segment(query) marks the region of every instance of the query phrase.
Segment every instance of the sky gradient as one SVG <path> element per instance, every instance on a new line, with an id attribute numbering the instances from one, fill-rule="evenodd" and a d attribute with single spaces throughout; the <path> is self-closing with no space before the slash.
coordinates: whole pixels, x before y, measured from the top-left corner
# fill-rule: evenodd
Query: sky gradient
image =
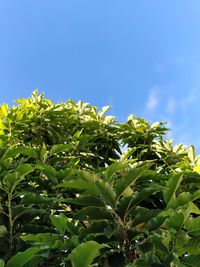
<path id="1" fill-rule="evenodd" d="M 70 98 L 76 101 L 83 100 L 99 107 L 106 105 L 112 105 L 111 113 L 117 116 L 120 121 L 126 120 L 127 116 L 131 113 L 151 121 L 167 121 L 171 131 L 168 137 L 174 138 L 176 143 L 194 144 L 200 152 L 200 124 L 199 120 L 200 112 L 199 100 L 200 96 L 200 0 L 170 0 L 166 1 L 156 0 L 129 0 L 125 1 L 111 0 L 63 0 L 55 1 L 49 0 L 19 1 L 1 0 L 0 6 L 0 102 L 12 104 L 14 99 L 22 97 L 28 97 L 34 89 L 39 88 L 39 92 L 44 92 L 46 97 L 56 102 L 63 101 Z"/>

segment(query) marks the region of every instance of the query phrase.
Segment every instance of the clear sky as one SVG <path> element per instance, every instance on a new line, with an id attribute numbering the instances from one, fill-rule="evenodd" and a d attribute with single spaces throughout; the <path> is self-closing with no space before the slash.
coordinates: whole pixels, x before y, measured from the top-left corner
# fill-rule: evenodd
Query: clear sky
<path id="1" fill-rule="evenodd" d="M 5 102 L 11 104 L 14 99 L 22 97 L 28 97 L 35 88 L 39 88 L 40 92 L 44 92 L 46 96 L 55 102 L 64 101 L 69 98 L 86 101 L 99 107 L 106 105 L 112 105 L 112 114 L 116 115 L 121 122 L 131 113 L 151 121 L 168 121 L 172 130 L 170 135 L 178 142 L 183 142 L 187 144 L 195 144 L 200 150 L 200 107 L 199 103 L 200 93 L 200 0 L 194 0 L 88 0 L 11 0 L 0 0 L 0 103 Z"/>

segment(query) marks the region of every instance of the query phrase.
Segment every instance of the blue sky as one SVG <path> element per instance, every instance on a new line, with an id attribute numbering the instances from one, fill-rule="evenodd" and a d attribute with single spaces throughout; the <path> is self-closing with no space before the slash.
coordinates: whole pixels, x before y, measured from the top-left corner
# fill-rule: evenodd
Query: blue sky
<path id="1" fill-rule="evenodd" d="M 46 96 L 56 102 L 71 98 L 76 101 L 80 99 L 100 107 L 106 105 L 112 105 L 112 114 L 116 115 L 121 122 L 131 113 L 151 121 L 168 121 L 172 130 L 169 136 L 174 138 L 176 142 L 182 142 L 188 144 L 195 144 L 200 150 L 200 124 L 199 120 L 200 110 L 199 102 L 200 94 L 200 0 L 169 0 L 165 1 L 157 0 L 128 0 L 124 1 L 112 0 L 36 0 L 32 1 L 22 0 L 13 1 L 9 0 L 0 0 L 0 102 L 12 104 L 13 99 L 24 97 L 28 97 L 35 88 L 39 88 L 40 92 L 44 92 Z"/>

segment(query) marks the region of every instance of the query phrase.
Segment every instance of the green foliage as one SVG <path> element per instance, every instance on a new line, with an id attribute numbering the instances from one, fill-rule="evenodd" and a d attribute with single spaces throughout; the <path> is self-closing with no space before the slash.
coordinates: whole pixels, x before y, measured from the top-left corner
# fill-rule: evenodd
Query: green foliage
<path id="1" fill-rule="evenodd" d="M 86 267 L 92 266 L 115 267 L 185 266 L 199 267 L 200 242 L 200 159 L 193 146 L 187 147 L 181 144 L 174 146 L 172 140 L 163 140 L 167 129 L 159 122 L 151 124 L 144 120 L 131 115 L 125 123 L 118 123 L 113 116 L 105 115 L 110 107 L 104 107 L 100 110 L 86 103 L 69 100 L 63 103 L 54 104 L 35 91 L 30 98 L 17 100 L 17 105 L 10 107 L 4 103 L 0 108 L 0 266 L 11 267 L 57 266 Z"/>

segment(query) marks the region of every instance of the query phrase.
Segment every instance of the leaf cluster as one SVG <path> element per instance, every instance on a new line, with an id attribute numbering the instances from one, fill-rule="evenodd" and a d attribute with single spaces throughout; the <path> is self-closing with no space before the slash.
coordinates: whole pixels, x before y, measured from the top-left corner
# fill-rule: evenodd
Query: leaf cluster
<path id="1" fill-rule="evenodd" d="M 10 107 L 5 104 L 0 106 L 0 260 L 0 266 L 13 267 L 59 266 L 86 267 L 92 266 L 113 267 L 127 267 L 174 266 L 183 267 L 190 266 L 199 267 L 200 251 L 200 190 L 199 186 L 200 176 L 200 161 L 193 146 L 187 147 L 182 144 L 174 146 L 173 141 L 163 139 L 167 130 L 164 123 L 159 122 L 151 124 L 144 120 L 131 115 L 125 123 L 118 123 L 114 117 L 106 114 L 110 107 L 104 107 L 100 110 L 88 103 L 68 101 L 56 105 L 35 90 L 30 98 L 16 100 L 17 105 Z"/>

